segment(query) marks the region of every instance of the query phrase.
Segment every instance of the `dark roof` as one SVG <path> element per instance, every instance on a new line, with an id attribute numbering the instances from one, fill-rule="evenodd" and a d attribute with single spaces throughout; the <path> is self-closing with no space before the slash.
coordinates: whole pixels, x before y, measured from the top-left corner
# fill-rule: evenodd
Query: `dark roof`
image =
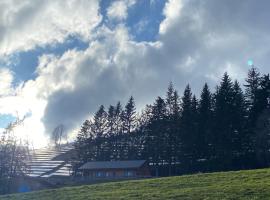
<path id="1" fill-rule="evenodd" d="M 92 162 L 88 162 L 84 164 L 79 168 L 80 170 L 87 169 L 119 169 L 134 168 L 138 168 L 142 166 L 146 161 L 147 160 L 132 160 L 128 161 L 104 161 Z"/>

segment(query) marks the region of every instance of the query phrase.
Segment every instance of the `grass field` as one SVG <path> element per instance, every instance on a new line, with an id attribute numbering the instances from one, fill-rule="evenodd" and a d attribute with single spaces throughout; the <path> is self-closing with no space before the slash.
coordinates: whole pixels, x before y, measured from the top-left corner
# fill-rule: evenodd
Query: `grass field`
<path id="1" fill-rule="evenodd" d="M 58 200 L 69 199 L 73 200 L 86 199 L 128 199 L 126 200 L 133 199 L 181 199 L 215 199 L 219 200 L 226 199 L 248 199 L 257 200 L 270 199 L 270 169 L 261 169 L 259 170 L 255 170 L 231 172 L 215 173 L 191 175 L 166 178 L 150 179 L 145 180 L 127 181 L 92 185 L 88 185 L 76 187 L 69 187 L 52 190 L 45 190 L 36 192 L 3 196 L 0 197 L 1 200 L 14 199 L 20 199 L 29 200 L 33 199 L 42 200 Z"/>

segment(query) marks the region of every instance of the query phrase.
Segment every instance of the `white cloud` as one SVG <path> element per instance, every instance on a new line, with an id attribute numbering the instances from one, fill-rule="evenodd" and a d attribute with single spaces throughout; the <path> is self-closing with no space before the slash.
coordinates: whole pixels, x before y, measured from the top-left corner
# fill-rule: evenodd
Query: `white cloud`
<path id="1" fill-rule="evenodd" d="M 45 98 L 43 98 L 39 95 L 40 87 L 40 83 L 35 81 L 28 81 L 24 84 L 17 86 L 16 88 L 12 86 L 11 81 L 13 78 L 12 73 L 8 71 L 4 73 L 0 74 L 0 78 L 2 82 L 3 74 L 7 73 L 8 78 L 7 83 L 9 83 L 4 90 L 1 87 L 0 91 L 5 93 L 0 98 L 0 114 L 8 114 L 21 119 L 26 116 L 26 118 L 23 124 L 19 126 L 14 130 L 14 134 L 19 138 L 25 139 L 29 139 L 30 144 L 33 142 L 35 146 L 43 146 L 47 144 L 47 137 L 45 133 L 45 127 L 42 121 L 42 119 L 47 102 Z M 0 132 L 4 130 L 2 129 Z"/>
<path id="2" fill-rule="evenodd" d="M 40 57 L 37 72 L 37 79 L 29 81 L 15 89 L 10 86 L 12 79 L 8 75 L 6 88 L 11 88 L 11 91 L 16 91 L 16 95 L 11 95 L 0 99 L 0 113 L 13 113 L 17 110 L 23 115 L 31 111 L 32 115 L 26 124 L 37 124 L 32 129 L 36 133 L 40 132 L 49 133 L 58 125 L 62 124 L 66 127 L 66 131 L 70 132 L 79 127 L 82 121 L 97 109 L 98 105 L 102 104 L 106 105 L 113 104 L 120 100 L 124 103 L 129 95 L 133 95 L 139 108 L 146 103 L 151 103 L 156 96 L 163 94 L 167 85 L 171 80 L 181 92 L 188 82 L 198 92 L 205 81 L 209 81 L 213 86 L 225 70 L 234 78 L 238 77 L 242 78 L 247 71 L 246 62 L 251 56 L 255 62 L 261 59 L 261 71 L 267 72 L 267 66 L 270 42 L 265 33 L 269 33 L 269 27 L 261 22 L 268 17 L 260 17 L 249 14 L 258 6 L 253 0 L 243 4 L 233 1 L 227 3 L 208 0 L 203 3 L 194 0 L 186 1 L 169 0 L 164 9 L 165 19 L 161 22 L 157 42 L 140 42 L 132 41 L 132 37 L 129 35 L 128 28 L 123 25 L 116 25 L 112 30 L 105 26 L 100 26 L 89 40 L 89 47 L 84 50 L 68 50 L 62 56 L 44 55 Z M 125 8 L 118 12 L 119 16 L 111 14 L 112 18 L 125 19 L 127 15 L 128 1 L 115 1 L 111 6 L 115 3 L 122 2 Z M 58 34 L 58 29 L 48 29 L 48 33 L 54 33 Z M 261 16 L 269 16 L 268 10 L 263 10 Z M 114 7 L 110 7 L 107 13 L 110 17 L 109 10 Z M 36 44 L 43 43 L 35 40 Z M 91 30 L 92 25 L 87 25 Z M 63 25 L 64 29 L 69 29 Z M 31 128 L 27 129 L 31 133 Z"/>
<path id="3" fill-rule="evenodd" d="M 133 5 L 135 4 L 135 0 L 116 0 L 118 1 L 114 1 L 107 10 L 107 16 L 111 19 L 119 20 L 123 20 L 127 18 L 128 14 L 128 8 Z"/>
<path id="4" fill-rule="evenodd" d="M 24 51 L 32 49 L 39 46 L 49 45 L 62 42 L 69 36 L 75 35 L 85 39 L 91 37 L 91 30 L 93 30 L 101 20 L 101 17 L 98 12 L 99 6 L 99 0 L 77 0 L 79 1 L 69 0 L 65 1 L 59 0 L 27 0 L 23 1 L 19 0 L 2 0 L 0 3 L 0 56 L 10 54 L 16 51 Z"/>
<path id="5" fill-rule="evenodd" d="M 181 11 L 183 6 L 183 4 L 182 0 L 168 0 L 165 5 L 165 7 L 163 11 L 164 17 L 165 15 L 165 19 L 160 25 L 160 31 L 159 29 L 160 34 L 165 34 L 165 33 L 169 27 L 174 25 L 175 24 L 178 19 L 179 21 L 179 16 L 181 15 Z"/>
<path id="6" fill-rule="evenodd" d="M 13 76 L 11 71 L 9 69 L 5 68 L 0 68 L 0 97 L 2 96 L 6 96 L 12 94 L 13 90 L 12 84 L 13 80 Z"/>

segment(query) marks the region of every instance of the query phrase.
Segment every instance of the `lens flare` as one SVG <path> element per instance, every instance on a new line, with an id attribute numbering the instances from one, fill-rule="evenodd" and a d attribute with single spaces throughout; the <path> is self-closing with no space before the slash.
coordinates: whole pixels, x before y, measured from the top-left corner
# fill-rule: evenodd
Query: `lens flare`
<path id="1" fill-rule="evenodd" d="M 248 60 L 248 62 L 247 62 L 249 66 L 253 66 L 253 61 L 252 60 Z"/>

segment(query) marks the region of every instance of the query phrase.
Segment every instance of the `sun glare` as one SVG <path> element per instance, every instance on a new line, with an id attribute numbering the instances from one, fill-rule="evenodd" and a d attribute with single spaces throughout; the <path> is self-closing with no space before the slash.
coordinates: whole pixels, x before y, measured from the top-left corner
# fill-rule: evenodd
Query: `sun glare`
<path id="1" fill-rule="evenodd" d="M 34 149 L 41 148 L 47 146 L 49 141 L 49 137 L 43 134 L 44 133 L 44 129 L 43 125 L 39 122 L 37 122 L 33 123 L 33 121 L 29 119 L 26 119 L 23 123 L 14 128 L 13 132 L 17 139 L 21 140 L 23 142 L 28 142 L 31 148 L 36 148 Z"/>

